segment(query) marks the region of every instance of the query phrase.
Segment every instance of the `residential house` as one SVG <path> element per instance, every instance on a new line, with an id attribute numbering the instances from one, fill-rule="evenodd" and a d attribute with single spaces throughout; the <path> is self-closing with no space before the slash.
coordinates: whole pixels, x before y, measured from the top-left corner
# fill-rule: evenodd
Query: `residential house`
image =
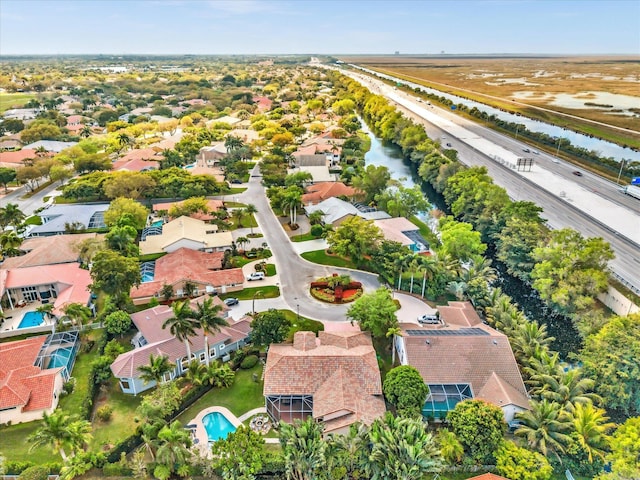
<path id="1" fill-rule="evenodd" d="M 46 336 L 39 336 L 0 344 L 0 424 L 15 424 L 41 419 L 44 413 L 51 414 L 57 406 L 64 382 L 68 380 L 73 364 L 77 347 L 77 332 L 67 332 Z"/>
<path id="2" fill-rule="evenodd" d="M 228 116 L 229 115 L 210 120 L 206 122 L 206 126 L 209 128 L 213 125 L 217 124 L 218 123 L 224 123 L 229 125 L 233 127 L 234 126 L 241 122 L 241 119 L 236 117 Z"/>
<path id="3" fill-rule="evenodd" d="M 253 100 L 254 104 L 257 104 L 257 108 L 259 112 L 265 112 L 271 110 L 272 105 L 273 101 L 267 97 L 263 96 L 254 96 L 252 100 Z"/>
<path id="4" fill-rule="evenodd" d="M 324 224 L 329 224 L 335 227 L 339 226 L 346 219 L 354 216 L 358 216 L 367 220 L 373 220 L 387 218 L 391 218 L 386 212 L 368 208 L 359 208 L 355 205 L 335 197 L 331 197 L 314 205 L 309 205 L 305 207 L 305 213 L 308 215 L 316 211 L 321 211 L 324 215 L 322 220 Z"/>
<path id="5" fill-rule="evenodd" d="M 22 144 L 18 139 L 6 138 L 7 139 L 0 140 L 0 152 L 9 151 L 15 151 L 21 148 Z"/>
<path id="6" fill-rule="evenodd" d="M 403 217 L 393 218 L 374 220 L 374 225 L 378 227 L 386 240 L 397 242 L 407 247 L 413 252 L 429 252 L 429 243 L 419 234 L 419 228 L 407 219 Z"/>
<path id="7" fill-rule="evenodd" d="M 302 195 L 302 201 L 303 205 L 315 205 L 323 201 L 333 197 L 339 197 L 352 198 L 358 195 L 359 191 L 352 187 L 348 186 L 341 182 L 321 182 L 308 186 L 305 190 L 306 193 Z"/>
<path id="8" fill-rule="evenodd" d="M 222 251 L 232 248 L 233 238 L 230 231 L 218 232 L 218 226 L 186 216 L 182 216 L 158 227 L 149 227 L 144 230 L 139 244 L 140 250 L 143 255 L 165 252 L 169 253 L 184 247 L 194 250 L 199 250 L 207 252 Z"/>
<path id="9" fill-rule="evenodd" d="M 219 163 L 228 153 L 227 149 L 224 142 L 213 142 L 210 146 L 202 147 L 196 159 L 196 166 L 203 167 L 213 167 L 218 165 Z"/>
<path id="10" fill-rule="evenodd" d="M 102 240 L 104 236 L 96 233 L 88 233 L 84 234 L 64 235 L 26 238 L 20 246 L 20 250 L 27 253 L 20 256 L 6 258 L 1 265 L 3 269 L 12 269 L 39 266 L 79 262 L 79 256 L 78 245 L 83 241 L 89 239 L 95 239 Z"/>
<path id="11" fill-rule="evenodd" d="M 109 207 L 109 204 L 71 204 L 67 205 L 54 205 L 43 211 L 39 214 L 43 224 L 34 226 L 28 233 L 28 237 L 60 235 L 68 232 L 71 230 L 102 229 L 107 227 L 104 221 L 104 214 Z"/>
<path id="12" fill-rule="evenodd" d="M 35 150 L 31 149 L 26 149 L 24 148 L 19 150 L 13 151 L 8 151 L 0 152 L 0 167 L 14 168 L 18 168 L 24 166 L 25 160 L 34 159 L 38 158 L 38 154 Z"/>
<path id="13" fill-rule="evenodd" d="M 206 199 L 206 203 L 209 213 L 203 213 L 199 212 L 189 215 L 189 217 L 208 222 L 216 218 L 212 213 L 217 211 L 223 209 L 224 204 L 222 200 L 212 199 Z M 180 206 L 185 202 L 184 201 L 156 203 L 152 207 L 153 212 L 157 215 L 163 212 L 169 212 L 173 206 Z"/>
<path id="14" fill-rule="evenodd" d="M 184 374 L 187 367 L 192 359 L 204 364 L 207 360 L 206 353 L 208 349 L 210 360 L 228 361 L 230 353 L 245 345 L 251 330 L 251 317 L 244 317 L 236 322 L 228 316 L 228 310 L 218 297 L 213 297 L 214 304 L 222 306 L 221 314 L 228 321 L 229 326 L 221 327 L 219 332 L 209 334 L 207 340 L 202 329 L 195 330 L 197 335 L 190 337 L 191 358 L 188 358 L 185 343 L 172 335 L 168 328 L 162 328 L 165 321 L 174 316 L 172 309 L 169 305 L 160 305 L 132 314 L 131 318 L 138 331 L 133 340 L 134 350 L 119 355 L 111 365 L 112 374 L 119 380 L 120 387 L 124 393 L 136 395 L 157 385 L 155 381 L 145 383 L 140 377 L 139 367 L 149 364 L 150 355 L 165 356 L 176 366 L 171 372 L 165 375 L 165 381 L 169 381 Z M 194 308 L 208 297 L 204 296 L 191 300 L 191 307 Z"/>
<path id="15" fill-rule="evenodd" d="M 153 262 L 144 262 L 141 266 L 142 283 L 138 286 L 131 289 L 130 295 L 135 305 L 148 303 L 152 298 L 163 298 L 163 288 L 167 285 L 172 287 L 174 299 L 185 297 L 188 283 L 193 289 L 193 295 L 218 292 L 226 293 L 243 289 L 244 276 L 241 268 L 222 269 L 223 253 L 219 252 L 208 253 L 186 248 L 180 248 L 159 258 Z"/>
<path id="16" fill-rule="evenodd" d="M 429 387 L 430 393 L 421 412 L 425 418 L 443 419 L 458 402 L 469 399 L 481 399 L 500 407 L 504 413 L 506 421 L 512 421 L 516 413 L 529 409 L 529 402 L 526 389 L 508 339 L 505 335 L 483 323 L 470 302 L 449 302 L 449 306 L 438 306 L 439 314 L 432 324 L 420 325 L 405 323 L 401 324 L 402 336 L 394 336 L 394 346 L 401 364 L 415 367 Z"/>
<path id="17" fill-rule="evenodd" d="M 113 170 L 120 170 L 135 171 L 139 172 L 151 170 L 156 170 L 160 168 L 160 162 L 163 158 L 163 155 L 153 148 L 149 147 L 150 148 L 136 149 L 130 151 L 113 163 Z"/>
<path id="18" fill-rule="evenodd" d="M 237 128 L 226 134 L 226 136 L 234 136 L 241 139 L 244 143 L 249 144 L 255 141 L 260 139 L 260 134 L 256 131 L 251 129 Z"/>
<path id="19" fill-rule="evenodd" d="M 30 108 L 24 108 L 20 109 L 10 109 L 5 111 L 2 115 L 3 119 L 10 119 L 27 120 L 31 120 L 35 119 L 40 111 L 40 109 Z"/>
<path id="20" fill-rule="evenodd" d="M 352 423 L 361 422 L 368 425 L 383 415 L 386 411 L 379 368 L 375 351 L 369 333 L 349 331 L 319 332 L 317 339 L 313 332 L 300 331 L 294 334 L 293 344 L 273 344 L 269 347 L 264 375 L 264 391 L 266 410 L 275 423 L 282 421 L 290 423 L 297 419 L 305 419 L 310 416 L 323 424 L 325 434 L 346 433 Z"/>
<path id="21" fill-rule="evenodd" d="M 67 142 L 47 140 L 40 140 L 24 146 L 25 149 L 29 149 L 36 150 L 40 148 L 44 148 L 48 152 L 56 153 L 60 153 L 61 151 L 74 146 L 78 144 L 78 142 Z"/>

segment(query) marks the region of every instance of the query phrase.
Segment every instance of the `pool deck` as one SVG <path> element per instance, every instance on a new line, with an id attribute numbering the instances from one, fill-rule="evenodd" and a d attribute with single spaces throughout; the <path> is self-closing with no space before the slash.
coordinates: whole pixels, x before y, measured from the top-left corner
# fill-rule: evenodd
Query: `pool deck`
<path id="1" fill-rule="evenodd" d="M 11 309 L 5 309 L 4 312 L 5 318 L 4 322 L 0 328 L 0 332 L 5 332 L 16 331 L 20 333 L 14 333 L 15 335 L 32 332 L 31 328 L 39 328 L 53 325 L 54 319 L 50 318 L 45 315 L 44 323 L 36 327 L 17 329 L 24 315 L 29 312 L 35 312 L 37 308 L 41 306 L 41 302 L 35 301 L 37 302 L 28 303 L 23 307 Z"/>
<path id="2" fill-rule="evenodd" d="M 193 446 L 200 451 L 201 455 L 209 457 L 211 454 L 208 437 L 203 422 L 203 418 L 208 414 L 216 412 L 223 414 L 229 421 L 233 425 L 237 428 L 241 426 L 244 422 L 255 415 L 267 413 L 265 407 L 260 407 L 249 411 L 239 417 L 235 416 L 229 409 L 219 406 L 211 406 L 200 411 L 196 417 L 188 423 L 195 425 L 194 437 L 197 442 Z M 275 438 L 265 438 L 265 443 L 279 443 L 279 439 Z"/>

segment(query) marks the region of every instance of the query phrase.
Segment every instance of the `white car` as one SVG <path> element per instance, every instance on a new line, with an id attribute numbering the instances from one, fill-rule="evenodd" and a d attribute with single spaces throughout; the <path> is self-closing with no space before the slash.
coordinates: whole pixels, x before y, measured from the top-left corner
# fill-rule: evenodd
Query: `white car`
<path id="1" fill-rule="evenodd" d="M 263 280 L 265 277 L 265 276 L 264 272 L 253 272 L 247 277 L 247 281 L 259 280 Z"/>
<path id="2" fill-rule="evenodd" d="M 438 315 L 434 314 L 425 314 L 418 317 L 418 322 L 422 324 L 438 324 L 440 323 Z"/>

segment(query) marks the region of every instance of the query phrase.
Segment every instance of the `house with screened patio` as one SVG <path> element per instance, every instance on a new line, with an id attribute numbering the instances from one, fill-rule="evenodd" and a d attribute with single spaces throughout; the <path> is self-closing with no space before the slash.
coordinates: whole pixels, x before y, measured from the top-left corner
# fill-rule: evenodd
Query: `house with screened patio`
<path id="1" fill-rule="evenodd" d="M 512 421 L 516 413 L 529 409 L 528 395 L 507 336 L 483 323 L 470 302 L 450 302 L 448 306 L 438 306 L 439 315 L 429 324 L 401 323 L 402 336 L 394 336 L 394 346 L 401 364 L 414 366 L 420 373 L 430 391 L 422 411 L 423 417 L 442 421 L 458 402 L 469 399 L 482 399 L 503 409 L 506 422 Z"/>

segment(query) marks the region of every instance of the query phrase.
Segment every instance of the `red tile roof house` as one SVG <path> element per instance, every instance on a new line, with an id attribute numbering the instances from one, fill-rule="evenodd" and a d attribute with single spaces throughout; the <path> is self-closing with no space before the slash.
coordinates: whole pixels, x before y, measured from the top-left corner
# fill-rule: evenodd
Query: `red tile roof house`
<path id="1" fill-rule="evenodd" d="M 325 434 L 347 432 L 351 424 L 358 422 L 369 424 L 384 414 L 386 410 L 377 358 L 369 334 L 365 332 L 346 331 L 320 332 L 317 339 L 314 332 L 295 332 L 293 344 L 273 344 L 269 347 L 264 376 L 264 393 L 267 412 L 275 422 L 283 421 L 287 422 L 312 416 L 315 420 L 323 423 Z"/>
<path id="2" fill-rule="evenodd" d="M 43 413 L 51 414 L 57 406 L 64 381 L 62 367 L 57 368 L 43 369 L 36 365 L 39 356 L 48 338 L 47 336 L 39 336 L 22 340 L 0 344 L 0 424 L 28 422 L 42 418 Z"/>
<path id="3" fill-rule="evenodd" d="M 183 201 L 171 202 L 157 203 L 152 206 L 152 210 L 156 215 L 160 212 L 169 212 L 174 205 L 179 206 L 183 204 L 184 200 Z M 209 212 L 215 212 L 223 208 L 224 204 L 222 200 L 212 199 L 207 199 L 206 201 Z M 200 212 L 189 215 L 189 217 L 208 222 L 216 218 L 212 213 L 205 214 Z"/>
<path id="4" fill-rule="evenodd" d="M 422 410 L 423 416 L 440 420 L 460 401 L 473 398 L 483 400 L 500 407 L 503 411 L 507 422 L 511 421 L 516 413 L 529 409 L 529 402 L 527 392 L 507 337 L 483 323 L 469 302 L 450 302 L 448 306 L 438 306 L 439 317 L 433 324 L 421 325 L 406 323 L 401 324 L 402 336 L 394 336 L 394 346 L 401 364 L 415 366 L 431 390 Z"/>
<path id="5" fill-rule="evenodd" d="M 122 392 L 134 395 L 154 387 L 156 382 L 145 383 L 140 377 L 139 367 L 149 364 L 150 355 L 168 357 L 169 361 L 176 365 L 175 369 L 164 377 L 167 382 L 183 374 L 189 362 L 184 342 L 175 338 L 168 329 L 162 329 L 163 323 L 174 315 L 169 305 L 160 305 L 132 314 L 131 319 L 139 332 L 132 341 L 135 346 L 134 350 L 119 355 L 110 367 L 114 375 L 118 379 Z M 190 340 L 191 359 L 206 364 L 206 349 L 208 348 L 211 359 L 229 361 L 229 353 L 245 345 L 251 330 L 251 317 L 244 317 L 237 321 L 227 316 L 229 311 L 218 297 L 213 297 L 214 304 L 223 306 L 223 311 L 229 325 L 221 328 L 218 333 L 209 334 L 206 341 L 203 332 L 199 328 Z M 207 297 L 203 296 L 192 300 L 191 305 L 193 309 Z"/>
<path id="6" fill-rule="evenodd" d="M 216 252 L 208 253 L 185 248 L 181 248 L 155 260 L 155 269 L 152 281 L 142 283 L 137 287 L 132 288 L 130 295 L 135 305 L 143 305 L 147 303 L 153 298 L 162 299 L 161 291 L 164 285 L 172 285 L 175 298 L 183 298 L 185 290 L 185 284 L 188 282 L 196 286 L 195 295 L 215 292 L 226 293 L 243 289 L 244 276 L 241 268 L 235 268 L 222 270 L 223 252 Z"/>
<path id="7" fill-rule="evenodd" d="M 45 265 L 11 269 L 0 269 L 0 301 L 6 301 L 11 311 L 23 302 L 30 303 L 35 302 L 48 303 L 52 302 L 54 306 L 52 314 L 59 316 L 63 314 L 62 310 L 69 303 L 80 303 L 84 305 L 89 305 L 91 297 L 89 287 L 92 281 L 88 270 L 82 269 L 78 263 L 63 263 L 65 264 Z M 0 305 L 0 313 L 3 309 Z"/>
<path id="8" fill-rule="evenodd" d="M 268 111 L 272 108 L 273 101 L 267 97 L 261 96 L 256 96 L 252 99 L 255 105 L 256 103 L 257 105 L 258 110 L 262 112 Z"/>
<path id="9" fill-rule="evenodd" d="M 151 170 L 156 170 L 160 168 L 160 161 L 163 157 L 161 153 L 158 153 L 154 148 L 147 148 L 143 149 L 136 149 L 129 152 L 119 159 L 114 162 L 112 168 L 114 170 L 120 170 L 135 171 L 139 172 Z"/>
<path id="10" fill-rule="evenodd" d="M 302 195 L 301 201 L 305 205 L 314 205 L 332 197 L 343 197 L 350 198 L 358 196 L 361 193 L 355 188 L 348 186 L 341 182 L 320 182 L 306 187 L 306 193 Z"/>

